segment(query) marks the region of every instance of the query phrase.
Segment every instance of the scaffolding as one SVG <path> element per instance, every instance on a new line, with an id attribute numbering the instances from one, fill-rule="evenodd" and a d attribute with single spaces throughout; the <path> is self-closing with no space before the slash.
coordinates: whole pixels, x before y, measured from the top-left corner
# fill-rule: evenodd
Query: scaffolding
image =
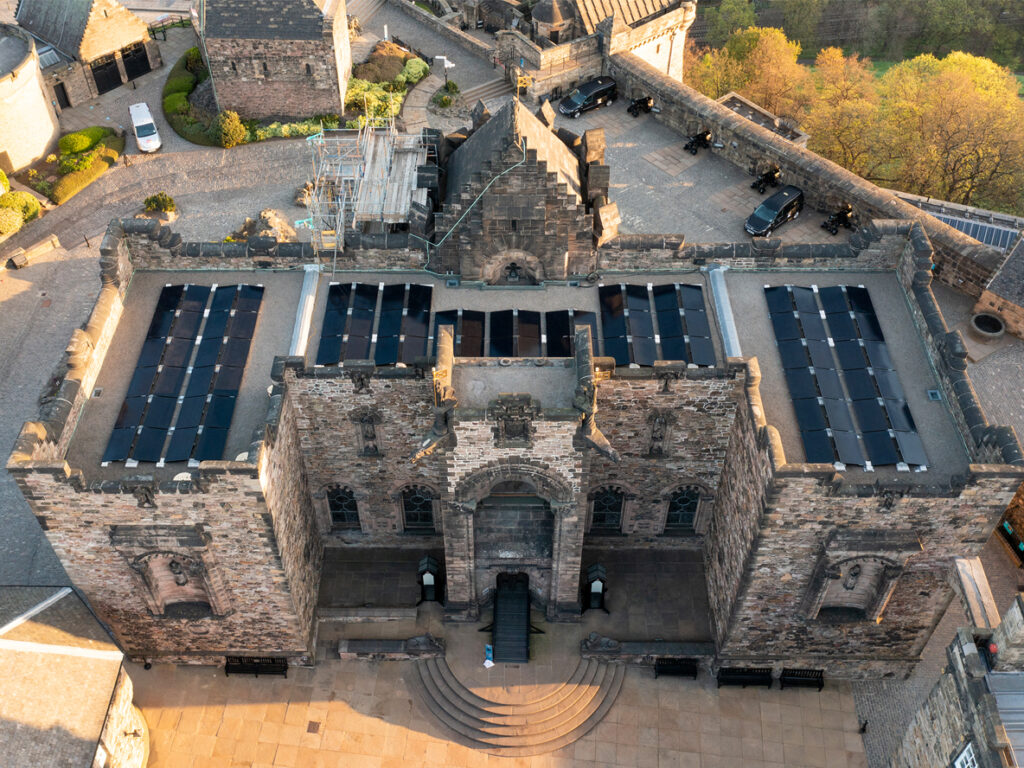
<path id="1" fill-rule="evenodd" d="M 309 200 L 310 218 L 302 222 L 311 228 L 313 245 L 318 254 L 335 257 L 344 250 L 345 232 L 375 222 L 383 226 L 408 222 L 410 208 L 417 185 L 418 167 L 427 161 L 427 151 L 421 136 L 398 134 L 392 117 L 352 129 L 325 129 L 307 140 L 311 149 L 313 168 L 313 187 Z"/>

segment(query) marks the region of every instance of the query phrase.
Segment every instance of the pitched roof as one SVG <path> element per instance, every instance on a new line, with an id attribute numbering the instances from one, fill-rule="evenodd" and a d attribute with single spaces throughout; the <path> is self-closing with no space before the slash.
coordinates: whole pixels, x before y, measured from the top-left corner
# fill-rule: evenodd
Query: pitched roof
<path id="1" fill-rule="evenodd" d="M 17 21 L 23 27 L 65 53 L 76 55 L 80 48 L 95 0 L 23 0 L 17 14 Z"/>
<path id="2" fill-rule="evenodd" d="M 554 133 L 518 101 L 512 101 L 504 106 L 466 140 L 451 156 L 448 165 L 447 199 L 451 201 L 493 155 L 519 143 L 521 137 L 527 149 L 536 151 L 538 161 L 547 162 L 547 171 L 558 174 L 558 181 L 566 184 L 570 191 L 579 199 L 581 186 L 578 158 Z"/>
<path id="3" fill-rule="evenodd" d="M 321 0 L 320 5 L 314 0 L 235 0 L 205 0 L 205 33 L 206 38 L 237 39 L 320 39 L 323 33 L 324 11 L 319 7 L 327 1 Z"/>
<path id="4" fill-rule="evenodd" d="M 532 18 L 537 21 L 555 26 L 559 25 L 567 21 L 571 21 L 574 15 L 571 3 L 566 0 L 540 0 L 534 8 L 532 12 Z"/>
<path id="5" fill-rule="evenodd" d="M 576 6 L 588 34 L 593 34 L 598 23 L 613 15 L 630 27 L 647 18 L 663 11 L 677 4 L 677 0 L 575 0 Z"/>

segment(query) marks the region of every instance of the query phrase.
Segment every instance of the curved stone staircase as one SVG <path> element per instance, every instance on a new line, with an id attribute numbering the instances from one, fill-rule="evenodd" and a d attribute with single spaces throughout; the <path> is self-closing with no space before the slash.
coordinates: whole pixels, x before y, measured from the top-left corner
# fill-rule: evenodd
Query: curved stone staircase
<path id="1" fill-rule="evenodd" d="M 414 661 L 405 679 L 429 712 L 455 735 L 452 739 L 465 746 L 508 757 L 537 755 L 557 750 L 579 739 L 600 722 L 614 703 L 626 674 L 625 665 L 582 659 L 571 677 L 556 689 L 539 698 L 506 703 L 492 701 L 475 694 L 457 680 L 443 657 Z"/>

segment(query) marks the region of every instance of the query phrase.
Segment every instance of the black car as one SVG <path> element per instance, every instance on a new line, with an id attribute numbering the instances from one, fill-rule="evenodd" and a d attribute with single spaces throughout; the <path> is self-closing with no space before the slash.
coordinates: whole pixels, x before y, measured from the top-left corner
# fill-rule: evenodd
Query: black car
<path id="1" fill-rule="evenodd" d="M 804 204 L 804 196 L 801 190 L 794 186 L 790 185 L 785 187 L 765 200 L 746 220 L 745 229 L 748 234 L 755 236 L 767 237 L 776 229 L 786 222 L 797 217 Z"/>
<path id="2" fill-rule="evenodd" d="M 585 111 L 614 102 L 617 96 L 617 85 L 613 78 L 606 76 L 601 76 L 585 83 L 576 88 L 559 103 L 559 113 L 576 118 Z"/>

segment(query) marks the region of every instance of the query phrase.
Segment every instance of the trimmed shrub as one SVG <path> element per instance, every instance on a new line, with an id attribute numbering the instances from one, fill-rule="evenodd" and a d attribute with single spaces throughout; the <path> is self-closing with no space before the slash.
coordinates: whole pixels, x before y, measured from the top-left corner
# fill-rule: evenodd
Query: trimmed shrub
<path id="1" fill-rule="evenodd" d="M 412 58 L 406 62 L 402 71 L 400 74 L 408 84 L 415 84 L 428 74 L 429 70 L 429 66 L 422 59 L 416 58 Z"/>
<path id="2" fill-rule="evenodd" d="M 8 192 L 10 189 L 10 184 L 8 179 L 5 173 L 0 169 L 0 189 L 2 189 L 1 194 Z"/>
<path id="3" fill-rule="evenodd" d="M 372 50 L 370 55 L 371 59 L 374 55 L 383 56 L 394 56 L 400 58 L 404 62 L 416 57 L 415 54 L 399 46 L 391 41 L 386 41 L 382 40 L 377 43 Z"/>
<path id="4" fill-rule="evenodd" d="M 59 148 L 62 154 L 71 154 L 84 152 L 92 148 L 101 140 L 111 132 L 102 126 L 92 126 L 81 130 L 67 134 L 59 139 Z"/>
<path id="5" fill-rule="evenodd" d="M 58 172 L 63 175 L 77 171 L 87 170 L 95 160 L 96 152 L 91 152 L 63 155 L 59 161 Z"/>
<path id="6" fill-rule="evenodd" d="M 39 216 L 41 209 L 40 202 L 28 192 L 20 191 L 13 192 L 8 192 L 0 196 L 0 208 L 13 210 L 17 211 L 24 221 L 31 221 Z"/>
<path id="7" fill-rule="evenodd" d="M 220 147 L 231 148 L 246 141 L 248 132 L 236 112 L 227 110 L 219 113 L 210 126 L 210 136 Z"/>
<path id="8" fill-rule="evenodd" d="M 18 211 L 7 208 L 0 208 L 0 235 L 10 235 L 19 231 L 24 223 L 21 215 Z"/>
<path id="9" fill-rule="evenodd" d="M 48 198 L 51 196 L 53 189 L 53 184 L 49 181 L 44 179 L 33 183 L 32 186 L 36 191 Z"/>
<path id="10" fill-rule="evenodd" d="M 184 57 L 186 62 L 186 66 L 188 70 L 194 73 L 198 72 L 199 69 L 204 67 L 204 64 L 201 53 L 198 47 L 192 47 L 185 52 Z"/>
<path id="11" fill-rule="evenodd" d="M 371 55 L 367 62 L 356 65 L 353 69 L 353 77 L 373 83 L 383 83 L 393 81 L 402 71 L 404 67 L 404 61 L 399 56 L 385 56 Z"/>
<path id="12" fill-rule="evenodd" d="M 88 169 L 74 172 L 62 177 L 54 187 L 51 199 L 58 204 L 62 204 L 71 198 L 102 175 L 107 169 L 116 165 L 121 154 L 124 150 L 125 138 L 113 136 L 104 141 L 104 145 L 98 148 L 96 159 Z"/>
<path id="13" fill-rule="evenodd" d="M 178 93 L 173 93 L 165 97 L 163 101 L 163 106 L 165 115 L 180 114 L 184 114 L 188 112 L 189 108 L 188 94 L 180 92 Z"/>
<path id="14" fill-rule="evenodd" d="M 193 90 L 197 80 L 196 76 L 190 73 L 185 74 L 168 78 L 163 91 L 164 97 L 177 93 L 189 94 Z"/>
<path id="15" fill-rule="evenodd" d="M 150 211 L 171 212 L 176 211 L 176 204 L 172 197 L 164 192 L 160 192 L 146 198 L 144 202 L 145 210 Z"/>
<path id="16" fill-rule="evenodd" d="M 460 89 L 456 82 L 452 80 L 448 80 L 445 85 L 445 90 L 450 94 L 458 94 L 460 91 Z"/>

